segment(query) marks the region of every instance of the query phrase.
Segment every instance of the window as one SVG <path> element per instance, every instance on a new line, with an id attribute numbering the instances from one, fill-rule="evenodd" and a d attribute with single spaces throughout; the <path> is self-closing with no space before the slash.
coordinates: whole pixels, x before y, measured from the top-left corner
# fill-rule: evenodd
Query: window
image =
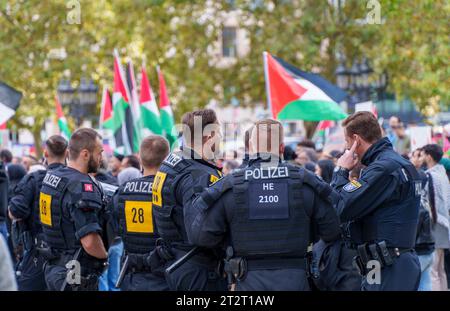
<path id="1" fill-rule="evenodd" d="M 236 28 L 234 27 L 225 27 L 223 28 L 222 37 L 222 53 L 223 57 L 236 57 L 237 55 L 236 33 Z"/>

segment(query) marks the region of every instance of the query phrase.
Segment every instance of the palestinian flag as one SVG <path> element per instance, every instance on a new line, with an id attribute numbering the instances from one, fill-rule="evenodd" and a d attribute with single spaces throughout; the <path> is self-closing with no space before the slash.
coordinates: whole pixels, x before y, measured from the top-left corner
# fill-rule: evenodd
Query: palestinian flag
<path id="1" fill-rule="evenodd" d="M 113 99 L 114 132 L 116 147 L 116 152 L 123 155 L 128 155 L 133 153 L 132 142 L 133 144 L 133 119 L 129 100 L 130 96 L 125 84 L 125 80 L 117 51 L 115 51 L 114 64 L 114 76 Z"/>
<path id="2" fill-rule="evenodd" d="M 20 103 L 22 97 L 22 93 L 18 91 L 6 84 L 0 81 L 0 124 L 4 123 L 12 117 L 15 113 Z"/>
<path id="3" fill-rule="evenodd" d="M 149 82 L 147 74 L 144 66 L 142 66 L 141 73 L 141 78 L 140 105 L 140 109 L 142 122 L 143 126 L 143 130 L 146 136 L 152 134 L 156 134 L 161 135 L 162 131 L 160 115 L 157 104 Z"/>
<path id="4" fill-rule="evenodd" d="M 285 62 L 279 58 L 273 57 L 267 52 L 263 52 L 267 97 L 269 106 L 272 112 L 273 118 L 283 120 L 303 120 L 310 121 L 333 120 L 341 120 L 347 116 L 338 104 L 340 102 L 346 98 L 346 93 L 328 81 L 317 74 L 305 72 Z"/>
<path id="5" fill-rule="evenodd" d="M 112 104 L 109 91 L 106 86 L 104 87 L 102 95 L 101 109 L 100 116 L 99 124 L 100 129 L 109 129 L 114 131 L 114 124 L 113 113 Z"/>
<path id="6" fill-rule="evenodd" d="M 130 103 L 131 111 L 133 122 L 132 121 L 133 127 L 133 142 L 132 140 L 133 153 L 139 152 L 140 145 L 142 138 L 141 136 L 142 124 L 140 108 L 139 100 L 137 90 L 137 86 L 135 77 L 133 64 L 130 60 L 127 65 L 127 72 L 126 70 L 128 88 L 130 96 Z"/>
<path id="7" fill-rule="evenodd" d="M 56 112 L 57 116 L 57 120 L 60 132 L 60 135 L 63 136 L 66 140 L 70 140 L 71 133 L 69 129 L 68 124 L 63 112 L 62 107 L 59 101 L 57 96 L 55 96 Z"/>
<path id="8" fill-rule="evenodd" d="M 162 72 L 158 65 L 157 69 L 159 81 L 159 102 L 162 128 L 165 134 L 166 138 L 167 138 L 172 149 L 176 147 L 177 137 L 177 133 L 176 129 L 174 125 L 174 118 L 173 113 L 169 99 L 165 82 L 164 77 Z"/>

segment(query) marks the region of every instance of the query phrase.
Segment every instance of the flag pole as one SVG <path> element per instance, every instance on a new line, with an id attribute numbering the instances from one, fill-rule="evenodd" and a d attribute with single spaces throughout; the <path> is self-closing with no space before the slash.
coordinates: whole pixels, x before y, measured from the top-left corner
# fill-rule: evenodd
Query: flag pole
<path id="1" fill-rule="evenodd" d="M 263 55 L 264 68 L 265 84 L 266 91 L 267 105 L 269 110 L 272 115 L 271 99 L 270 94 L 270 85 L 268 69 L 268 64 L 267 60 L 268 52 L 264 50 Z M 276 116 L 271 115 L 275 118 Z"/>

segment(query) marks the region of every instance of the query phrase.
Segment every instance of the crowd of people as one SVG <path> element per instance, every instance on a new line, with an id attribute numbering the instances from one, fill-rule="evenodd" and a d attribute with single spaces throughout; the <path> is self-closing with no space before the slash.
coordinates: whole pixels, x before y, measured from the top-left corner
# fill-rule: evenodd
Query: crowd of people
<path id="1" fill-rule="evenodd" d="M 142 290 L 226 290 L 230 282 L 240 290 L 277 289 L 277 287 L 262 285 L 265 279 L 286 278 L 285 282 L 295 283 L 292 277 L 303 278 L 302 274 L 254 275 L 250 272 L 238 282 L 224 279 L 219 275 L 211 279 L 211 273 L 216 267 L 216 253 L 224 250 L 222 224 L 232 207 L 241 217 L 248 212 L 252 220 L 260 220 L 263 226 L 274 224 L 272 236 L 265 238 L 273 244 L 264 246 L 269 253 L 284 253 L 276 243 L 290 247 L 290 237 L 283 231 L 294 224 L 283 219 L 297 215 L 293 206 L 286 206 L 275 200 L 286 200 L 295 187 L 284 188 L 275 179 L 275 196 L 264 196 L 264 189 L 253 188 L 260 200 L 270 200 L 271 206 L 277 206 L 285 212 L 261 212 L 258 206 L 237 195 L 230 198 L 236 201 L 236 208 L 227 196 L 214 197 L 215 193 L 208 189 L 232 189 L 235 194 L 248 189 L 226 183 L 230 180 L 236 181 L 253 168 L 261 152 L 255 145 L 255 141 L 265 134 L 255 126 L 279 124 L 268 122 L 258 123 L 246 133 L 245 142 L 246 149 L 242 159 L 236 151 L 217 161 L 206 161 L 202 153 L 197 161 L 191 154 L 201 153 L 188 142 L 184 143 L 183 150 L 169 154 L 168 142 L 158 135 L 144 138 L 139 154 L 126 156 L 114 154 L 107 158 L 101 155 L 101 142 L 95 131 L 83 129 L 76 131 L 69 142 L 57 135 L 46 140 L 43 160 L 39 161 L 34 156 L 16 157 L 6 148 L 0 151 L 4 174 L 0 176 L 4 201 L 0 210 L 0 290 L 24 290 L 67 289 L 66 268 L 61 263 L 77 256 L 76 249 L 86 252 L 84 275 L 102 270 L 103 289 Z M 377 200 L 372 193 L 352 198 L 347 197 L 365 187 L 376 188 L 363 175 L 373 171 L 370 160 L 363 161 L 374 148 L 393 149 L 407 162 L 395 158 L 402 169 L 388 173 L 401 181 L 395 184 L 401 197 L 404 185 L 420 176 L 420 185 L 415 185 L 416 194 L 420 199 L 418 217 L 409 219 L 415 222 L 414 250 L 420 263 L 420 283 L 414 289 L 448 291 L 450 280 L 450 184 L 450 160 L 438 144 L 429 144 L 415 150 L 410 150 L 410 143 L 403 123 L 396 117 L 389 119 L 389 128 L 384 139 L 375 132 L 373 139 L 357 128 L 346 149 L 327 152 L 317 150 L 314 142 L 307 139 L 300 141 L 294 150 L 283 144 L 282 129 L 280 133 L 282 149 L 268 151 L 273 157 L 277 152 L 290 177 L 299 167 L 305 176 L 304 187 L 321 188 L 308 194 L 294 194 L 304 198 L 298 201 L 307 206 L 306 197 L 311 195 L 311 202 L 326 194 L 340 214 L 342 235 L 345 216 L 349 223 L 357 220 L 347 215 L 350 205 L 363 207 L 366 202 L 375 208 L 386 203 Z M 248 240 L 243 236 L 233 241 L 234 255 L 240 252 L 250 266 L 261 266 L 255 270 L 272 270 L 279 262 L 265 263 L 253 259 L 252 251 L 260 241 L 252 236 L 252 232 L 262 234 L 263 230 L 249 221 L 235 222 L 230 220 L 229 230 L 248 232 Z M 348 278 L 358 279 L 357 286 L 319 286 L 327 276 L 318 277 L 314 285 L 286 286 L 281 289 L 306 289 L 314 286 L 320 289 L 359 289 L 359 275 L 351 263 L 346 266 Z M 337 239 L 331 229 L 336 224 L 329 214 L 328 222 L 316 215 L 310 220 L 320 227 L 319 234 L 323 241 L 330 243 Z M 41 247 L 36 243 L 71 251 L 50 259 L 33 250 Z M 103 226 L 95 204 L 96 199 L 108 202 L 108 222 L 114 224 L 110 229 Z M 195 264 L 188 263 L 170 275 L 163 272 L 182 258 L 197 258 Z M 74 210 L 65 211 L 66 191 L 83 203 Z M 205 123 L 218 123 L 214 112 L 199 113 Z M 72 179 L 84 186 L 79 192 L 69 190 Z M 291 257 L 304 249 L 293 249 L 287 261 L 295 265 L 300 264 Z M 208 210 L 220 211 L 206 228 L 202 227 L 211 217 Z M 190 242 L 198 246 L 213 250 L 200 255 Z M 100 283 L 97 279 L 81 289 L 97 289 Z M 190 127 L 194 112 L 183 117 L 183 123 Z M 149 223 L 147 219 L 147 200 L 153 204 Z M 27 245 L 25 231 L 30 231 L 33 246 Z M 29 221 L 33 228 L 21 229 L 20 223 Z M 324 206 L 310 206 L 312 210 L 327 212 Z M 417 173 L 409 172 L 405 163 L 413 164 Z M 51 205 L 51 217 L 46 214 L 46 204 Z M 347 123 L 347 135 L 353 126 L 351 119 Z M 318 176 L 320 183 L 307 179 L 314 175 Z M 103 234 L 109 230 L 114 233 L 106 239 Z M 187 206 L 194 211 L 192 215 L 186 214 Z M 103 265 L 108 259 L 109 265 L 106 273 Z M 345 241 L 345 245 L 356 243 L 349 234 L 351 242 Z M 223 201 L 223 210 L 215 205 Z M 283 241 L 273 238 L 277 233 Z M 349 251 L 353 258 L 357 250 Z M 235 268 L 231 259 L 228 266 Z M 386 176 L 386 184 L 392 181 Z M 354 154 L 347 156 L 350 149 Z M 67 189 L 60 185 L 67 183 Z M 220 242 L 212 243 L 220 237 Z M 405 246 L 404 252 L 411 250 Z"/>

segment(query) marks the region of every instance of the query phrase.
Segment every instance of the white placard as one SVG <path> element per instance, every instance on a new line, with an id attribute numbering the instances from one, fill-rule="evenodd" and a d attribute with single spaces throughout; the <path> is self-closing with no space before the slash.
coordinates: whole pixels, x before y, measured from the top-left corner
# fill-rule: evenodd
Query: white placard
<path id="1" fill-rule="evenodd" d="M 413 151 L 418 148 L 420 148 L 427 144 L 431 144 L 432 142 L 431 126 L 421 126 L 419 127 L 410 127 L 409 129 L 409 133 L 411 141 L 411 151 Z"/>
<path id="2" fill-rule="evenodd" d="M 355 104 L 355 112 L 364 111 L 368 111 L 373 113 L 373 105 L 372 101 L 366 101 L 368 102 L 363 102 Z"/>

